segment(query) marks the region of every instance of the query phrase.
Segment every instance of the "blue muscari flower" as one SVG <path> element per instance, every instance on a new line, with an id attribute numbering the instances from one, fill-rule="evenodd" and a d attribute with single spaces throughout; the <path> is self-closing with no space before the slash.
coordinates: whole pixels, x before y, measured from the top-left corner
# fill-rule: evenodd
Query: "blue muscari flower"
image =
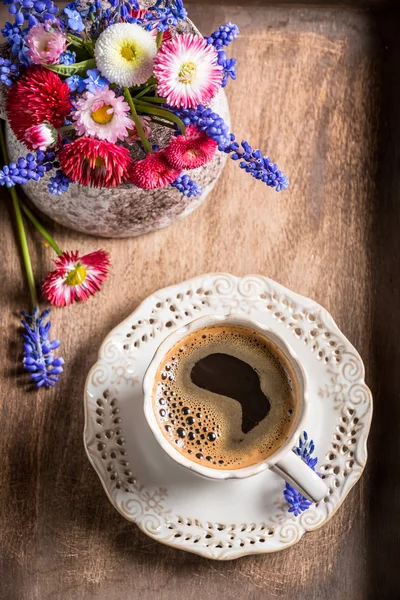
<path id="1" fill-rule="evenodd" d="M 236 80 L 236 59 L 234 58 L 228 59 L 225 50 L 218 50 L 218 64 L 223 67 L 223 78 L 222 82 L 221 87 L 226 87 L 227 83 L 230 76 L 232 80 Z"/>
<path id="2" fill-rule="evenodd" d="M 48 185 L 49 192 L 53 195 L 57 195 L 60 196 L 69 189 L 69 184 L 70 186 L 71 180 L 64 173 L 61 169 L 56 171 L 56 175 L 50 178 L 50 182 Z"/>
<path id="3" fill-rule="evenodd" d="M 12 77 L 17 77 L 19 74 L 19 67 L 11 62 L 9 59 L 5 59 L 0 56 L 0 81 L 8 87 L 12 85 L 13 81 Z"/>
<path id="4" fill-rule="evenodd" d="M 85 79 L 76 74 L 69 77 L 65 80 L 71 92 L 79 91 L 77 92 L 80 93 L 84 91 L 86 87 Z"/>
<path id="5" fill-rule="evenodd" d="M 59 60 L 60 64 L 69 65 L 76 63 L 76 53 L 72 51 L 68 50 L 67 50 L 61 54 L 59 58 Z"/>
<path id="6" fill-rule="evenodd" d="M 171 185 L 180 191 L 184 196 L 188 197 L 193 197 L 201 195 L 202 191 L 202 187 L 192 180 L 187 174 L 182 173 L 177 178 Z"/>
<path id="7" fill-rule="evenodd" d="M 28 49 L 25 44 L 25 39 L 29 29 L 22 30 L 21 27 L 14 25 L 10 23 L 6 23 L 4 28 L 2 29 L 2 33 L 5 38 L 7 38 L 9 44 L 11 48 L 11 52 L 22 65 L 27 66 L 30 62 L 26 54 Z"/>
<path id="8" fill-rule="evenodd" d="M 106 86 L 111 83 L 104 77 L 102 77 L 98 69 L 87 70 L 88 77 L 84 80 L 86 87 L 89 92 L 94 94 L 98 90 L 102 90 Z"/>
<path id="9" fill-rule="evenodd" d="M 268 156 L 264 156 L 260 150 L 254 150 L 247 141 L 243 141 L 240 148 L 239 144 L 235 141 L 235 136 L 231 133 L 231 143 L 225 148 L 224 152 L 231 154 L 232 161 L 239 161 L 240 168 L 244 169 L 248 173 L 254 178 L 263 182 L 270 187 L 274 187 L 277 192 L 288 188 L 289 183 L 288 177 L 283 172 L 279 170 L 277 165 L 270 160 Z"/>
<path id="10" fill-rule="evenodd" d="M 198 105 L 197 109 L 174 109 L 175 114 L 183 121 L 186 126 L 192 125 L 196 125 L 217 143 L 220 150 L 224 151 L 230 142 L 229 129 L 221 117 L 210 108 L 206 108 L 202 105 Z"/>
<path id="11" fill-rule="evenodd" d="M 49 334 L 51 326 L 51 321 L 45 322 L 51 311 L 47 310 L 40 315 L 38 308 L 35 308 L 32 315 L 22 311 L 23 338 L 24 342 L 23 363 L 25 370 L 29 372 L 31 378 L 37 387 L 53 387 L 59 379 L 58 375 L 62 373 L 64 361 L 61 357 L 56 358 L 52 352 L 60 346 L 60 340 L 49 341 Z"/>
<path id="12" fill-rule="evenodd" d="M 17 54 L 17 56 L 19 63 L 23 66 L 29 66 L 31 63 L 30 59 L 28 56 L 28 49 L 26 45 L 22 44 L 20 49 Z"/>
<path id="13" fill-rule="evenodd" d="M 139 10 L 140 8 L 139 4 L 137 0 L 108 0 L 109 5 L 113 8 L 107 14 L 104 12 L 103 16 L 106 15 L 107 26 L 114 22 L 118 22 L 122 18 L 129 22 L 136 22 L 137 20 L 130 17 L 131 11 L 134 10 Z"/>
<path id="14" fill-rule="evenodd" d="M 296 517 L 306 510 L 310 507 L 312 503 L 303 496 L 294 488 L 287 483 L 284 492 L 284 496 L 290 507 L 287 511 L 293 513 Z"/>
<path id="15" fill-rule="evenodd" d="M 260 150 L 253 150 L 246 140 L 242 142 L 242 149 L 235 140 L 235 136 L 231 133 L 222 118 L 210 108 L 199 105 L 198 109 L 173 109 L 169 107 L 183 122 L 187 126 L 192 124 L 197 126 L 216 142 L 220 151 L 224 152 L 231 155 L 232 160 L 240 160 L 240 167 L 257 179 L 262 181 L 267 185 L 275 188 L 277 192 L 286 189 L 289 184 L 289 180 L 267 156 L 263 156 Z"/>
<path id="16" fill-rule="evenodd" d="M 22 26 L 26 20 L 30 28 L 39 22 L 43 22 L 47 20 L 53 20 L 58 11 L 58 9 L 51 0 L 4 0 L 4 4 L 9 5 L 9 13 L 15 16 L 15 25 Z"/>
<path id="17" fill-rule="evenodd" d="M 294 514 L 294 516 L 299 516 L 302 512 L 306 510 L 311 506 L 312 502 L 308 500 L 303 496 L 294 488 L 290 484 L 286 483 L 284 492 L 283 493 L 286 500 L 290 506 L 288 511 Z M 303 459 L 306 464 L 314 471 L 318 460 L 316 457 L 311 456 L 315 449 L 313 440 L 308 440 L 308 434 L 304 431 L 298 443 L 298 446 L 294 448 L 294 452 Z"/>
<path id="18" fill-rule="evenodd" d="M 68 8 L 68 7 L 63 10 L 63 12 L 67 17 L 67 23 L 69 28 L 76 32 L 80 32 L 84 30 L 85 26 L 82 20 L 81 15 L 75 8 Z"/>
<path id="19" fill-rule="evenodd" d="M 218 30 L 211 34 L 207 39 L 207 43 L 212 45 L 218 50 L 222 49 L 224 45 L 225 46 L 229 46 L 230 42 L 237 38 L 239 34 L 238 26 L 229 22 L 226 25 L 220 26 Z"/>
<path id="20" fill-rule="evenodd" d="M 4 28 L 1 30 L 3 37 L 8 38 L 11 43 L 14 38 L 14 36 L 21 36 L 21 28 L 18 26 L 9 22 L 6 22 Z"/>
<path id="21" fill-rule="evenodd" d="M 5 186 L 9 188 L 13 187 L 18 184 L 23 185 L 27 183 L 31 180 L 37 181 L 43 177 L 47 172 L 53 168 L 55 160 L 55 152 L 43 152 L 38 150 L 35 157 L 31 152 L 25 158 L 21 157 L 15 162 L 11 162 L 0 170 L 0 186 Z"/>
<path id="22" fill-rule="evenodd" d="M 179 20 L 183 20 L 188 16 L 182 0 L 165 0 L 164 6 L 161 6 L 163 0 L 157 0 L 155 4 L 149 8 L 144 20 L 147 22 L 146 29 L 151 30 L 156 29 L 162 32 L 167 31 L 171 27 L 176 27 Z"/>

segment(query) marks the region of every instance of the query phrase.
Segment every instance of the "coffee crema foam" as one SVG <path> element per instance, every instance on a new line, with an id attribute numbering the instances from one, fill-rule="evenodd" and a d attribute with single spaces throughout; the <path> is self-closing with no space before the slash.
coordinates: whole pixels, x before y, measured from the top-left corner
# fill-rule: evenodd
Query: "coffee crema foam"
<path id="1" fill-rule="evenodd" d="M 271 340 L 255 331 L 242 326 L 230 325 L 216 325 L 197 330 L 173 346 L 163 359 L 157 371 L 153 391 L 153 409 L 161 431 L 174 448 L 191 461 L 216 469 L 238 469 L 250 466 L 264 460 L 278 450 L 288 437 L 296 417 L 297 393 L 293 385 L 295 377 L 291 366 L 282 352 Z M 246 366 L 254 377 L 254 371 L 258 377 L 259 393 L 266 404 L 261 414 L 267 414 L 258 422 L 245 424 L 247 408 L 245 402 L 200 387 L 193 382 L 200 366 L 204 364 L 207 378 L 208 364 L 219 364 L 213 357 L 225 357 L 228 366 L 230 357 L 234 357 L 228 377 L 233 382 L 238 371 L 234 363 Z M 226 368 L 219 381 L 215 379 L 219 391 L 227 374 Z"/>

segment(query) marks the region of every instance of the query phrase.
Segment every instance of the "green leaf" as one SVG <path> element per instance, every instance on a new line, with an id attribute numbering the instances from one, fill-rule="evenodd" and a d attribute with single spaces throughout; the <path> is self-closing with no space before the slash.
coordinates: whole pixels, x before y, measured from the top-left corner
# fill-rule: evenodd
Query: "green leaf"
<path id="1" fill-rule="evenodd" d="M 186 132 L 186 127 L 181 119 L 180 119 L 173 113 L 166 109 L 157 108 L 151 105 L 140 100 L 135 101 L 135 99 L 133 99 L 136 106 L 138 112 L 142 114 L 142 113 L 156 116 L 171 122 L 175 123 L 178 127 L 184 136 Z"/>
<path id="2" fill-rule="evenodd" d="M 94 58 L 70 65 L 44 65 L 46 68 L 59 75 L 67 77 L 77 74 L 80 75 L 86 74 L 87 71 L 96 67 L 96 62 Z"/>
<path id="3" fill-rule="evenodd" d="M 141 96 L 140 97 L 139 95 L 134 98 L 140 98 L 140 100 L 146 103 L 166 104 L 167 103 L 167 99 L 158 97 L 146 96 L 145 95 Z"/>
<path id="4" fill-rule="evenodd" d="M 84 40 L 81 37 L 73 35 L 74 34 L 68 34 L 67 37 L 70 42 L 79 45 L 83 45 Z"/>
<path id="5" fill-rule="evenodd" d="M 90 41 L 84 43 L 84 47 L 91 58 L 92 57 L 94 56 L 94 43 Z"/>

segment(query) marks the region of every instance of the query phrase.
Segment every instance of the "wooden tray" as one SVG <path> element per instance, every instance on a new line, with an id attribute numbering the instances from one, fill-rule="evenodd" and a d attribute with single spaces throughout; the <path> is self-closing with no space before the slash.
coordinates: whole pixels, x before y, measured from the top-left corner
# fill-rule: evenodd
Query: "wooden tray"
<path id="1" fill-rule="evenodd" d="M 400 535 L 398 466 L 400 459 L 397 425 L 400 421 L 399 280 L 399 234 L 400 34 L 396 2 L 362 1 L 327 3 L 318 7 L 295 3 L 194 3 L 189 6 L 190 15 L 205 34 L 228 20 L 239 24 L 242 34 L 229 51 L 238 59 L 238 81 L 228 86 L 234 132 L 269 153 L 291 177 L 291 189 L 279 195 L 257 183 L 230 162 L 212 195 L 195 214 L 163 231 L 130 241 L 95 240 L 49 224 L 62 249 L 89 251 L 102 246 L 112 253 L 113 272 L 102 293 L 83 305 L 53 312 L 53 330 L 61 340 L 67 368 L 56 390 L 43 394 L 27 393 L 15 368 L 21 346 L 15 308 L 27 308 L 27 297 L 8 212 L 8 195 L 3 189 L 0 207 L 2 282 L 0 287 L 2 338 L 0 513 L 0 596 L 6 600 L 104 600 L 241 599 L 391 600 L 400 597 L 399 543 Z M 304 537 L 298 545 L 280 554 L 240 559 L 234 563 L 215 563 L 153 543 L 112 509 L 85 455 L 82 443 L 83 412 L 82 395 L 84 380 L 105 334 L 154 290 L 202 273 L 222 270 L 240 275 L 252 272 L 268 276 L 326 306 L 366 361 L 368 382 L 375 396 L 375 415 L 369 447 L 370 457 L 367 472 L 336 515 L 324 528 Z M 44 276 L 51 266 L 51 254 L 34 234 L 33 251 L 37 276 Z M 1 20 L 6 20 L 6 8 L 0 9 Z"/>

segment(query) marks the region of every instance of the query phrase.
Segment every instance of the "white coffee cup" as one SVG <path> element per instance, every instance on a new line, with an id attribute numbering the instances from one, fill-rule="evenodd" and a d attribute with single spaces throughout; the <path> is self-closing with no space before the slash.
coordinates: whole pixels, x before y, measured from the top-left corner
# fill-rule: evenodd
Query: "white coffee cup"
<path id="1" fill-rule="evenodd" d="M 170 333 L 159 346 L 146 372 L 143 383 L 144 399 L 144 411 L 146 419 L 157 441 L 169 456 L 181 465 L 202 476 L 215 480 L 220 480 L 244 478 L 256 475 L 267 469 L 270 469 L 296 488 L 300 493 L 313 502 L 319 502 L 325 497 L 328 491 L 327 487 L 323 480 L 297 455 L 291 450 L 297 443 L 304 426 L 307 412 L 309 405 L 307 376 L 301 365 L 293 348 L 268 327 L 252 319 L 233 316 L 222 316 L 208 315 L 194 320 Z M 207 327 L 224 324 L 242 327 L 258 332 L 272 341 L 284 355 L 291 366 L 296 378 L 297 398 L 297 409 L 295 413 L 295 418 L 288 436 L 271 456 L 256 464 L 238 469 L 216 469 L 201 465 L 184 456 L 169 442 L 162 432 L 154 411 L 154 404 L 153 397 L 155 378 L 161 362 L 172 347 L 181 340 L 195 331 Z"/>

